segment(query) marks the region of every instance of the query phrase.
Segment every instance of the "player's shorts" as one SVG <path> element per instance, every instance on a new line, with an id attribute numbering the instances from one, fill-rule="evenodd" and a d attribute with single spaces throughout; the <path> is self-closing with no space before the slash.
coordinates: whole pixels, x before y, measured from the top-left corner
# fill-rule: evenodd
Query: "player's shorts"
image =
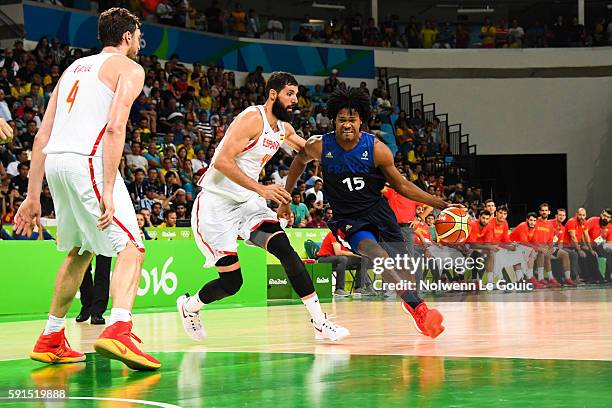
<path id="1" fill-rule="evenodd" d="M 510 267 L 516 265 L 521 265 L 522 270 L 526 270 L 528 261 L 534 250 L 530 247 L 522 245 L 516 245 L 516 251 L 511 251 L 503 248 L 493 254 L 495 254 L 495 268 L 494 266 L 496 272 L 501 271 L 505 267 Z"/>
<path id="2" fill-rule="evenodd" d="M 100 203 L 103 190 L 103 163 L 101 157 L 92 157 L 69 153 L 47 155 L 45 163 L 46 178 L 53 199 L 57 222 L 57 246 L 60 251 L 68 251 L 76 247 L 80 248 L 80 254 L 86 251 L 113 258 L 131 242 L 144 253 L 144 248 L 136 218 L 134 207 L 122 177 L 118 172 L 114 186 L 113 195 L 115 212 L 112 224 L 105 231 L 98 231 L 97 224 L 101 214 Z"/>
<path id="3" fill-rule="evenodd" d="M 333 219 L 328 222 L 328 227 L 340 242 L 348 243 L 353 235 L 359 231 L 365 230 L 372 232 L 379 242 L 388 251 L 390 256 L 406 253 L 407 251 L 401 230 L 394 213 L 384 198 L 379 203 L 365 213 L 354 217 L 346 217 L 334 215 Z M 350 248 L 353 252 L 357 253 L 357 248 Z"/>
<path id="4" fill-rule="evenodd" d="M 205 267 L 213 267 L 219 259 L 227 255 L 237 255 L 237 240 L 239 236 L 246 240 L 250 237 L 251 232 L 258 228 L 263 222 L 278 222 L 277 214 L 267 206 L 266 200 L 262 196 L 255 195 L 245 202 L 238 202 L 203 189 L 198 195 L 193 206 L 191 223 L 197 245 L 206 258 Z"/>

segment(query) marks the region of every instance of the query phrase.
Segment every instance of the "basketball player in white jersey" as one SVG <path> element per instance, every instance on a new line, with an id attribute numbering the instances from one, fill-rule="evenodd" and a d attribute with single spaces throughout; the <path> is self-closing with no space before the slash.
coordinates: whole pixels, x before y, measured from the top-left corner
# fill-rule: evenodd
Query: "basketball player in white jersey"
<path id="1" fill-rule="evenodd" d="M 276 213 L 267 207 L 266 198 L 281 204 L 288 204 L 291 198 L 288 192 L 280 185 L 263 185 L 258 183 L 259 175 L 267 162 L 279 149 L 283 143 L 295 150 L 302 148 L 306 141 L 298 136 L 290 124 L 292 108 L 297 104 L 298 83 L 292 75 L 282 72 L 273 72 L 266 85 L 267 102 L 262 106 L 250 107 L 237 116 L 219 145 L 208 170 L 198 184 L 203 188 L 194 202 L 192 217 L 192 226 L 197 244 L 206 258 L 205 267 L 216 266 L 220 278 L 209 282 L 193 296 L 186 295 L 177 298 L 177 307 L 186 332 L 192 339 L 199 341 L 206 337 L 198 312 L 205 305 L 237 293 L 243 282 L 237 251 L 237 239 L 239 235 L 251 244 L 265 249 L 280 260 L 296 293 L 301 297 L 311 316 L 316 339 L 340 340 L 350 333 L 347 329 L 329 321 L 321 310 L 320 304 L 311 279 L 298 255 L 292 247 L 278 220 Z"/>
<path id="2" fill-rule="evenodd" d="M 85 355 L 71 349 L 64 334 L 65 316 L 82 281 L 84 273 L 94 254 L 117 258 L 110 289 L 113 305 L 111 312 L 110 324 L 93 345 L 95 350 L 104 356 L 120 360 L 134 370 L 152 370 L 160 367 L 159 361 L 138 349 L 133 342 L 131 312 L 139 281 L 144 252 L 133 206 L 127 190 L 118 170 L 125 140 L 126 125 L 132 104 L 141 91 L 144 83 L 144 70 L 134 60 L 140 48 L 140 20 L 124 8 L 112 8 L 100 15 L 98 30 L 104 48 L 100 54 L 79 59 L 67 68 L 53 92 L 34 143 L 29 178 L 28 194 L 15 217 L 16 230 L 18 234 L 40 218 L 41 208 L 39 197 L 45 172 L 54 202 L 57 218 L 58 250 L 69 252 L 58 272 L 47 324 L 31 354 L 32 359 L 48 363 L 71 363 L 85 360 Z"/>

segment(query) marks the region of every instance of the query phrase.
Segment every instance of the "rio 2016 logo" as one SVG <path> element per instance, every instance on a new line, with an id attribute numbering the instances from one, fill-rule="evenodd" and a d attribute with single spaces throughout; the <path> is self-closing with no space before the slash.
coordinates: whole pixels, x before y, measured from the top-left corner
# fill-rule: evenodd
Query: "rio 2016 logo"
<path id="1" fill-rule="evenodd" d="M 160 275 L 156 266 L 150 272 L 143 268 L 141 272 L 141 284 L 144 280 L 144 288 L 140 284 L 137 293 L 138 296 L 143 296 L 147 294 L 152 287 L 153 291 L 153 295 L 157 295 L 160 289 L 167 295 L 171 295 L 176 291 L 177 285 L 177 278 L 176 274 L 167 270 L 173 261 L 174 257 L 168 258 L 163 267 Z"/>

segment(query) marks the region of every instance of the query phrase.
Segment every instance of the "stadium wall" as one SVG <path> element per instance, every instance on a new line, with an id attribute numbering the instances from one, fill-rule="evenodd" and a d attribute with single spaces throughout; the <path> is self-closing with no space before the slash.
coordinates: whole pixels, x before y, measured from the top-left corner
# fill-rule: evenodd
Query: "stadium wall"
<path id="1" fill-rule="evenodd" d="M 410 51 L 403 53 L 395 51 L 375 51 L 377 67 L 387 67 L 390 75 L 402 75 L 401 84 L 410 83 L 414 93 L 424 93 L 425 103 L 436 102 L 436 110 L 441 113 L 448 113 L 452 123 L 460 122 L 464 133 L 470 134 L 470 142 L 476 144 L 479 154 L 532 154 L 567 153 L 568 203 L 570 214 L 581 206 L 585 206 L 589 214 L 599 213 L 601 209 L 612 205 L 612 189 L 609 184 L 612 171 L 612 79 L 612 48 L 597 49 L 479 50 Z M 538 162 L 533 162 L 533 178 L 525 183 L 547 183 L 538 178 Z"/>

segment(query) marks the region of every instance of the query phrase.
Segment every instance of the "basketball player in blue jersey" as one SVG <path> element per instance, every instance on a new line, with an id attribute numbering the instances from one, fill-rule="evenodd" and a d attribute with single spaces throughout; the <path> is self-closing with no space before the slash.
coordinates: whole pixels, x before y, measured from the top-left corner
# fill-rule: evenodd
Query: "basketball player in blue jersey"
<path id="1" fill-rule="evenodd" d="M 407 253 L 399 225 L 393 212 L 381 193 L 387 181 L 400 194 L 410 199 L 443 210 L 451 205 L 439 198 L 426 193 L 403 177 L 395 167 L 392 153 L 389 148 L 372 134 L 360 131 L 362 123 L 370 117 L 370 104 L 368 96 L 357 88 L 339 89 L 333 92 L 327 103 L 328 117 L 335 119 L 335 130 L 324 135 L 311 137 L 292 162 L 285 187 L 290 192 L 309 161 L 316 160 L 321 161 L 323 178 L 327 196 L 335 215 L 328 224 L 333 233 L 348 243 L 354 252 L 371 259 L 393 257 Z M 443 316 L 435 309 L 430 309 L 413 291 L 398 291 L 404 311 L 412 317 L 418 331 L 435 339 L 444 329 L 442 325 Z M 387 282 L 401 283 L 401 271 L 394 268 L 386 268 L 383 274 Z M 288 205 L 281 205 L 278 211 L 280 216 L 288 215 Z"/>

